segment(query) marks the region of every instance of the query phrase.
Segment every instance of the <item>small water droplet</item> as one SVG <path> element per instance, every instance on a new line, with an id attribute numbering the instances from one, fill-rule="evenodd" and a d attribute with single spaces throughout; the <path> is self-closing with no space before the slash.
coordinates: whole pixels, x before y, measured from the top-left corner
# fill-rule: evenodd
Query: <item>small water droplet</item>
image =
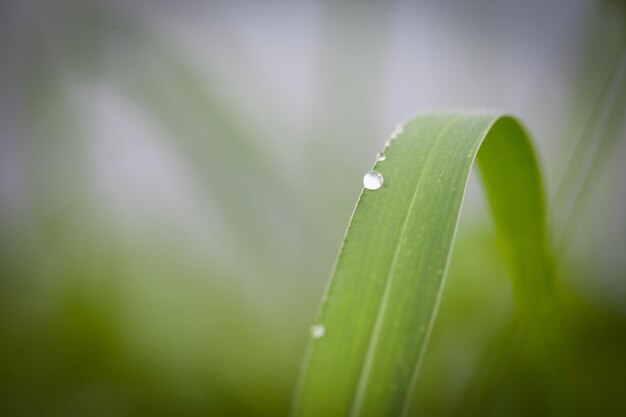
<path id="1" fill-rule="evenodd" d="M 391 138 L 392 140 L 396 138 L 401 134 L 402 134 L 404 130 L 404 126 L 402 124 L 398 124 L 400 125 L 397 125 L 391 135 Z"/>
<path id="2" fill-rule="evenodd" d="M 402 134 L 404 130 L 404 125 L 400 124 L 396 126 L 394 130 L 391 134 L 389 139 L 385 142 L 385 148 L 389 147 L 393 141 L 394 140 L 401 134 Z"/>
<path id="3" fill-rule="evenodd" d="M 325 326 L 322 324 L 313 324 L 310 329 L 312 338 L 314 339 L 318 339 L 325 335 Z"/>
<path id="4" fill-rule="evenodd" d="M 364 187 L 370 190 L 376 190 L 380 188 L 383 184 L 384 180 L 383 175 L 376 171 L 372 170 L 367 172 L 363 178 L 363 183 Z"/>
<path id="5" fill-rule="evenodd" d="M 386 157 L 383 152 L 378 152 L 376 156 L 377 161 L 381 162 L 385 160 L 386 158 Z"/>

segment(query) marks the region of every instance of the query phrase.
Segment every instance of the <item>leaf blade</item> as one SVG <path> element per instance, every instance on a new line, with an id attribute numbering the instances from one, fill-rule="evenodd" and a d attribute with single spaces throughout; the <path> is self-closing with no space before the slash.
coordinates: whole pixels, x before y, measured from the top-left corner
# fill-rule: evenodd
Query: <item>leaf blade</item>
<path id="1" fill-rule="evenodd" d="M 533 151 L 526 134 L 514 118 L 487 114 L 438 114 L 418 115 L 408 123 L 403 133 L 386 151 L 387 159 L 374 167 L 385 176 L 385 186 L 377 191 L 364 190 L 353 215 L 318 317 L 326 327 L 326 336 L 311 341 L 292 408 L 293 416 L 320 415 L 354 416 L 371 415 L 397 415 L 406 409 L 411 386 L 420 364 L 434 320 L 470 171 L 481 145 L 486 144 L 479 160 L 498 227 L 502 231 L 513 271 L 519 272 L 516 281 L 529 290 L 520 292 L 530 298 L 537 292 L 537 282 L 524 283 L 522 277 L 529 271 L 548 270 L 543 192 Z M 512 183 L 523 191 L 513 201 L 523 209 L 511 211 L 499 173 L 503 169 Z M 498 163 L 501 143 L 508 144 L 517 153 L 506 159 L 506 165 Z M 525 253 L 540 262 L 526 264 Z M 545 283 L 547 274 L 539 274 L 538 282 Z M 520 240 L 518 222 L 524 226 Z"/>

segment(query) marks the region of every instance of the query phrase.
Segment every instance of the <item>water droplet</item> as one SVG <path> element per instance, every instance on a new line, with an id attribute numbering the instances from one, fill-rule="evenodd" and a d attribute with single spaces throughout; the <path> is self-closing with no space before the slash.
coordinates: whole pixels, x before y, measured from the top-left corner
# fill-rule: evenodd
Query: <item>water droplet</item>
<path id="1" fill-rule="evenodd" d="M 372 170 L 367 172 L 363 178 L 364 187 L 370 190 L 376 190 L 380 188 L 383 184 L 384 179 L 382 175 L 376 171 Z"/>
<path id="2" fill-rule="evenodd" d="M 385 142 L 385 148 L 389 147 L 393 141 L 394 140 L 401 134 L 402 134 L 404 130 L 404 125 L 400 124 L 396 126 L 394 130 L 391 134 L 389 139 Z"/>
<path id="3" fill-rule="evenodd" d="M 325 326 L 322 324 L 313 324 L 310 329 L 312 338 L 314 339 L 318 339 L 325 335 Z"/>
<path id="4" fill-rule="evenodd" d="M 404 126 L 402 124 L 398 124 L 400 125 L 397 125 L 391 135 L 391 138 L 392 140 L 396 138 L 401 134 L 402 134 L 404 130 Z"/>
<path id="5" fill-rule="evenodd" d="M 386 158 L 386 157 L 383 152 L 378 152 L 376 156 L 377 161 L 381 162 L 385 160 Z"/>

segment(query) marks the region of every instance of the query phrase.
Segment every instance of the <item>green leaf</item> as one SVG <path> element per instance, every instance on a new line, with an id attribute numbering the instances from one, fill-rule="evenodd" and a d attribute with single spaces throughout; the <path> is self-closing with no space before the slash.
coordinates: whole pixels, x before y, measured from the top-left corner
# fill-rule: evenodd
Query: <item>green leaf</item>
<path id="1" fill-rule="evenodd" d="M 478 161 L 479 169 L 514 283 L 516 302 L 522 317 L 531 315 L 542 307 L 552 281 L 552 265 L 548 252 L 543 190 L 535 155 L 527 134 L 514 117 L 488 114 L 458 114 L 434 113 L 417 116 L 407 123 L 403 131 L 385 151 L 386 159 L 374 166 L 384 177 L 384 186 L 377 190 L 363 190 L 350 223 L 316 321 L 324 326 L 324 336 L 311 339 L 296 390 L 291 412 L 293 416 L 392 416 L 406 413 L 413 384 L 417 376 L 437 311 L 467 183 L 474 160 Z"/>

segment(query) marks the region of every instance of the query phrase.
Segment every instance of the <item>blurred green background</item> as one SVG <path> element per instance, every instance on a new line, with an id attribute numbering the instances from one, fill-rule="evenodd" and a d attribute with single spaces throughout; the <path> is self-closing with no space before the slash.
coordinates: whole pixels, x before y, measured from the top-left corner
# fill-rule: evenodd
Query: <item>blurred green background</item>
<path id="1" fill-rule="evenodd" d="M 498 346 L 516 336 L 509 281 L 494 242 L 494 230 L 476 180 L 470 186 L 440 314 L 416 389 L 413 413 L 420 416 L 626 415 L 626 166 L 624 60 L 626 10 L 624 1 L 560 0 L 383 1 L 156 1 L 4 0 L 0 5 L 0 416 L 285 416 L 311 323 L 360 188 L 362 178 L 394 126 L 419 110 L 437 108 L 495 109 L 518 114 L 535 137 L 545 176 L 559 274 L 558 295 L 566 348 L 562 353 L 567 387 L 550 386 L 537 354 L 520 342 L 504 354 Z"/>

